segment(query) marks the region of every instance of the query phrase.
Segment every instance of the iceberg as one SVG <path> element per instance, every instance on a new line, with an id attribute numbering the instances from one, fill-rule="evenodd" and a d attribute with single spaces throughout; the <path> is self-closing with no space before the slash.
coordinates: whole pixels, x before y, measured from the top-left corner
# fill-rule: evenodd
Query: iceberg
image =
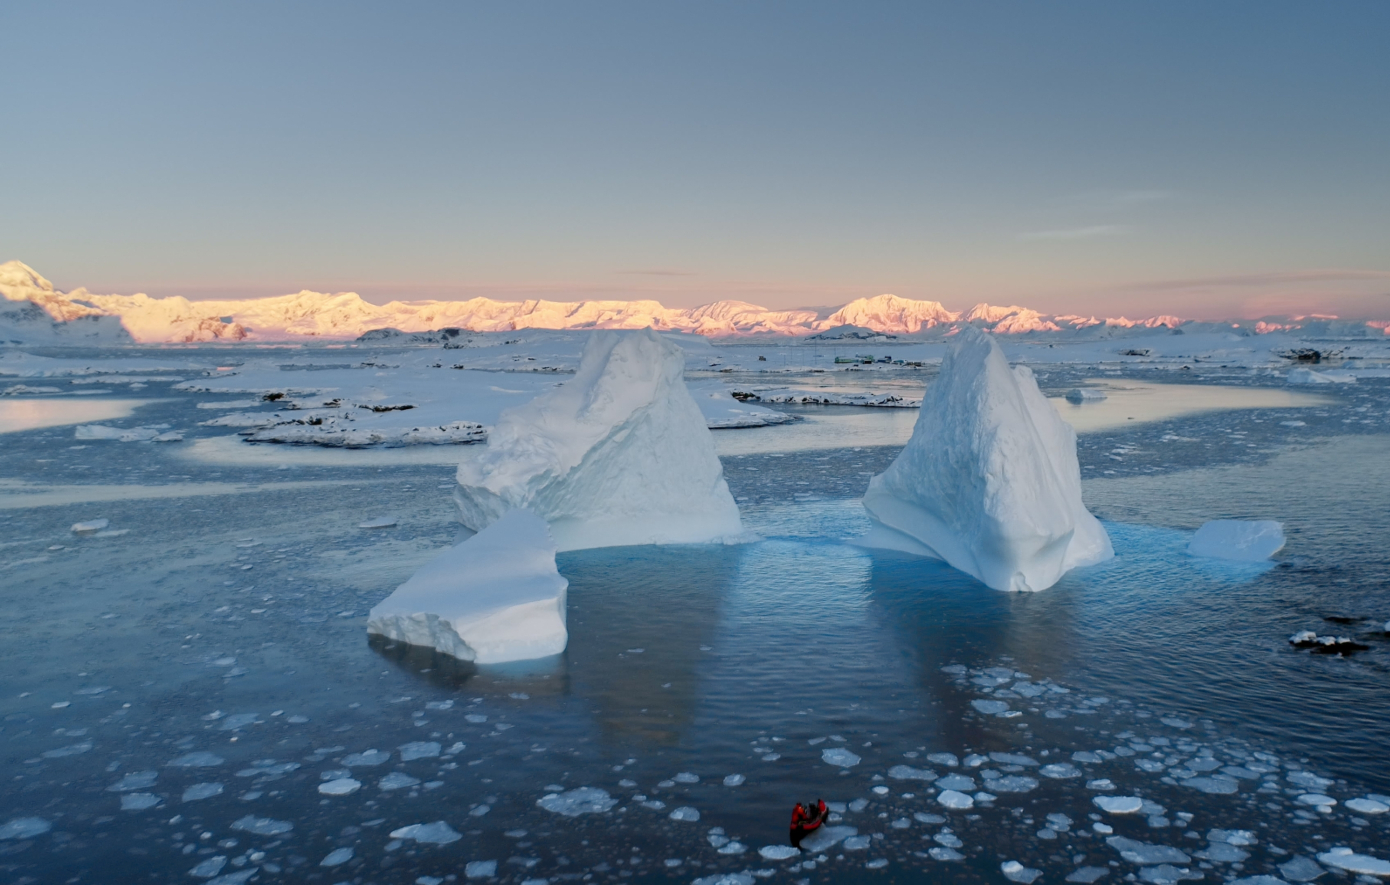
<path id="1" fill-rule="evenodd" d="M 528 508 L 549 523 L 559 550 L 658 543 L 702 543 L 740 535 L 742 530 L 738 510 L 725 481 L 706 420 L 683 382 L 685 357 L 680 348 L 650 330 L 630 333 L 600 332 L 590 337 L 573 380 L 501 413 L 485 450 L 459 464 L 455 497 L 465 527 L 481 530 L 515 508 Z"/>
<path id="2" fill-rule="evenodd" d="M 1271 520 L 1214 520 L 1203 523 L 1187 546 L 1187 553 L 1194 556 L 1246 562 L 1253 562 L 1266 560 L 1285 546 L 1285 539 L 1282 523 Z"/>
<path id="3" fill-rule="evenodd" d="M 1038 591 L 1052 586 L 1066 571 L 1113 557 L 1109 535 L 1083 505 L 1075 433 L 1040 392 L 1030 369 L 1010 366 L 993 337 L 972 329 L 963 329 L 944 359 L 939 377 L 927 389 L 911 440 L 885 472 L 872 478 L 863 502 L 875 526 L 859 543 L 937 557 L 997 590 Z"/>
<path id="4" fill-rule="evenodd" d="M 487 664 L 533 659 L 560 653 L 567 646 L 566 611 L 567 580 L 557 573 L 554 544 L 544 520 L 527 510 L 516 510 L 426 564 L 369 612 L 367 632 L 412 645 L 430 647 L 461 660 Z"/>

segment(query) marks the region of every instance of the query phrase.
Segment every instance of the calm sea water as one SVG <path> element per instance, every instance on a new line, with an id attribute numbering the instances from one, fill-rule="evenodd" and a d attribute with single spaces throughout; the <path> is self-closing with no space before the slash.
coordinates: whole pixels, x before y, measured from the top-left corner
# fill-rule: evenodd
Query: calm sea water
<path id="1" fill-rule="evenodd" d="M 1058 881 L 1083 868 L 1107 880 L 1297 874 L 1280 866 L 1343 846 L 1384 858 L 1389 814 L 1370 813 L 1390 790 L 1387 681 L 1390 557 L 1386 389 L 1366 383 L 1317 405 L 1269 404 L 1103 430 L 1081 437 L 1088 502 L 1107 522 L 1118 556 L 1032 596 L 996 593 L 939 563 L 860 549 L 848 541 L 867 527 L 857 496 L 916 413 L 809 409 L 786 445 L 766 443 L 783 427 L 720 437 L 728 480 L 760 542 L 728 547 L 619 548 L 562 554 L 558 566 L 570 580 L 570 648 L 556 659 L 480 670 L 421 650 L 366 641 L 365 611 L 455 536 L 448 464 L 370 457 L 227 459 L 241 445 L 195 429 L 192 398 L 151 383 L 148 404 L 121 422 L 188 428 L 185 444 L 77 442 L 70 426 L 6 433 L 0 504 L 0 604 L 10 628 L 3 658 L 1 822 L 38 818 L 0 831 L 0 864 L 11 881 L 290 881 L 410 883 L 428 877 L 466 881 L 669 881 L 1000 881 L 1008 860 Z M 1290 543 L 1272 567 L 1230 567 L 1186 557 L 1185 540 L 1202 520 L 1226 516 L 1283 519 Z M 834 804 L 846 841 L 793 859 L 764 858 L 758 849 L 784 844 L 791 803 L 819 796 Z M 1358 637 L 1370 649 L 1348 658 L 1313 656 L 1285 642 L 1298 628 Z M 536 803 L 583 786 L 606 792 L 610 807 L 569 817 Z M 436 846 L 391 833 L 439 820 L 459 838 Z M 1096 797 L 1138 797 L 1137 814 L 1104 812 Z M 362 785 L 348 795 L 323 795 L 318 785 L 348 776 Z M 943 807 L 941 779 L 973 801 L 970 809 Z M 104 534 L 74 536 L 72 522 L 109 518 Z M 397 514 L 392 529 L 359 530 L 364 517 Z M 127 487 L 126 498 L 82 489 Z"/>

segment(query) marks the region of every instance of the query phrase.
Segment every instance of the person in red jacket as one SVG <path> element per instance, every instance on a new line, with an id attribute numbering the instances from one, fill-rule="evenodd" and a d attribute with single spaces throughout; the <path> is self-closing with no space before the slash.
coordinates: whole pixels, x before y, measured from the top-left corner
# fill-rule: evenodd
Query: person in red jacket
<path id="1" fill-rule="evenodd" d="M 790 842 L 793 847 L 800 848 L 801 841 L 810 833 L 819 828 L 828 816 L 828 809 L 824 801 L 819 799 L 814 803 L 797 803 L 792 814 L 789 834 Z"/>

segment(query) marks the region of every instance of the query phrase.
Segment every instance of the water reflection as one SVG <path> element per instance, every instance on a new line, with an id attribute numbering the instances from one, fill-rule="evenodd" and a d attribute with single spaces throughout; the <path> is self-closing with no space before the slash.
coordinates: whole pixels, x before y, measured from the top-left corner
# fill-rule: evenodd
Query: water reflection
<path id="1" fill-rule="evenodd" d="M 1102 381 L 1088 385 L 1105 393 L 1107 399 L 1077 404 L 1060 397 L 1049 400 L 1069 424 L 1079 433 L 1099 431 L 1210 412 L 1235 410 L 1304 408 L 1329 405 L 1335 401 L 1323 396 L 1283 389 L 1210 385 L 1161 384 L 1128 381 Z"/>
<path id="2" fill-rule="evenodd" d="M 148 399 L 47 399 L 43 398 L 25 399 L 0 399 L 0 433 L 11 433 L 60 426 L 120 419 L 130 416 L 137 407 L 161 401 Z"/>

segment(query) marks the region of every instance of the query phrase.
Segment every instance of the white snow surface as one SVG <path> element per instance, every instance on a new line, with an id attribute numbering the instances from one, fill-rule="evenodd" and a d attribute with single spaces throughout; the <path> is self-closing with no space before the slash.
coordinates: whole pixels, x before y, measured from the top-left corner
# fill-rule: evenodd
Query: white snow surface
<path id="1" fill-rule="evenodd" d="M 1035 591 L 1049 588 L 1071 568 L 1097 563 L 1114 556 L 1108 535 L 1082 502 L 1075 434 L 1042 395 L 1030 370 L 1024 367 L 1010 368 L 999 345 L 989 335 L 966 328 L 948 352 L 937 380 L 928 387 L 911 440 L 886 471 L 872 479 L 863 502 L 876 527 L 859 543 L 936 556 L 998 590 Z"/>
<path id="2" fill-rule="evenodd" d="M 549 522 L 559 550 L 657 543 L 700 543 L 740 536 L 742 529 L 738 509 L 728 489 L 707 423 L 683 382 L 685 358 L 681 349 L 650 330 L 630 333 L 596 332 L 589 340 L 574 379 L 500 415 L 486 448 L 459 464 L 455 496 L 464 526 L 479 531 L 513 508 L 529 508 Z"/>
<path id="3" fill-rule="evenodd" d="M 425 565 L 369 613 L 367 631 L 413 645 L 430 647 L 459 659 L 487 664 L 539 658 L 562 652 L 567 643 L 566 614 L 567 580 L 558 574 L 555 562 L 555 545 L 545 521 L 530 511 L 516 509 Z"/>
<path id="4" fill-rule="evenodd" d="M 1249 562 L 1266 560 L 1285 546 L 1285 538 L 1282 523 L 1271 520 L 1214 520 L 1203 523 L 1187 546 L 1187 552 L 1194 556 Z"/>

